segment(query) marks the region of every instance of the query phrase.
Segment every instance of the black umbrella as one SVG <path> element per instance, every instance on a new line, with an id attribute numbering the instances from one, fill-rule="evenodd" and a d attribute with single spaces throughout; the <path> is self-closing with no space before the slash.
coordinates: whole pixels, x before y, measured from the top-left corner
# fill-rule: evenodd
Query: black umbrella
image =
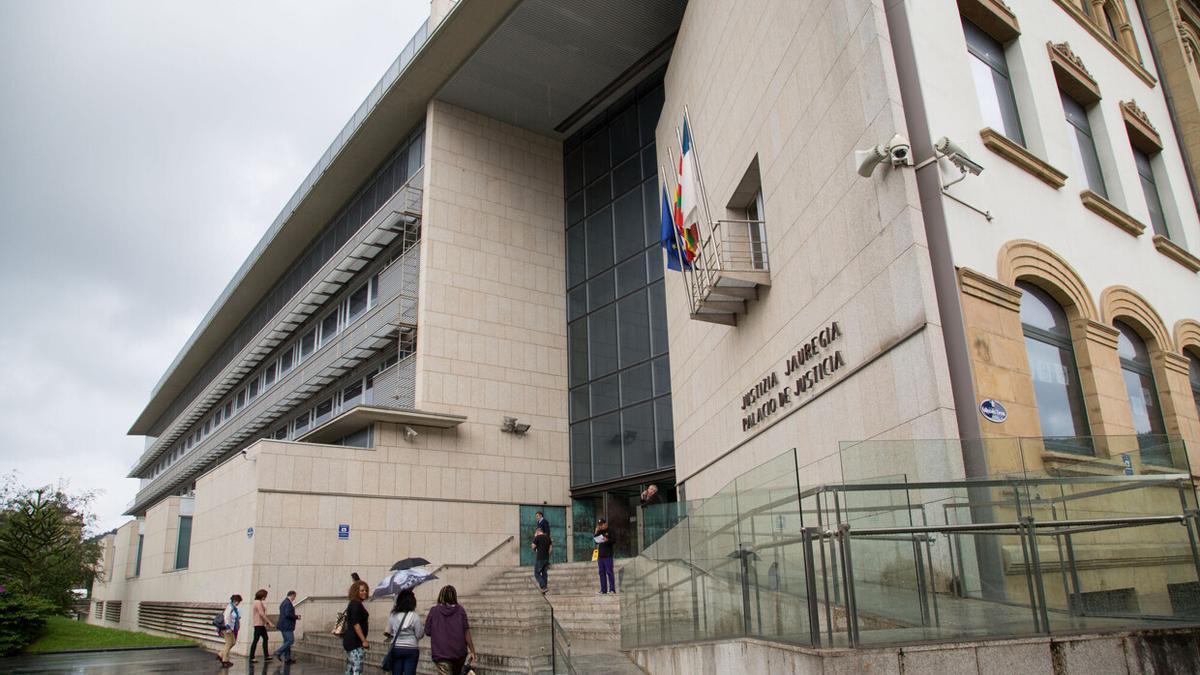
<path id="1" fill-rule="evenodd" d="M 419 566 L 430 564 L 430 561 L 420 557 L 411 557 L 396 562 L 390 569 L 393 571 L 404 570 Z"/>

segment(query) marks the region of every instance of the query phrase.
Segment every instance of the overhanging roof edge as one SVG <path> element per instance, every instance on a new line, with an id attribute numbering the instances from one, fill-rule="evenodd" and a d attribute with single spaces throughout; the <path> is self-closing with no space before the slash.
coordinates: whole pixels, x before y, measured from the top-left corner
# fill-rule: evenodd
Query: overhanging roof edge
<path id="1" fill-rule="evenodd" d="M 156 384 L 146 405 L 128 431 L 128 435 L 148 435 L 155 423 L 267 289 L 280 277 L 266 266 L 285 267 L 299 250 L 289 256 L 279 248 L 294 247 L 295 242 L 283 240 L 306 235 L 304 246 L 324 225 L 302 222 L 312 211 L 338 209 L 391 151 L 391 144 L 381 150 L 373 137 L 406 133 L 424 114 L 427 103 L 522 0 L 462 0 L 451 10 L 404 67 L 393 76 L 390 67 L 375 89 L 381 88 L 389 77 L 394 78 L 356 127 L 352 117 L 227 285 Z M 287 257 L 285 262 L 265 260 L 272 254 Z M 333 154 L 322 171 L 325 156 Z M 364 99 L 364 107 L 375 93 Z"/>

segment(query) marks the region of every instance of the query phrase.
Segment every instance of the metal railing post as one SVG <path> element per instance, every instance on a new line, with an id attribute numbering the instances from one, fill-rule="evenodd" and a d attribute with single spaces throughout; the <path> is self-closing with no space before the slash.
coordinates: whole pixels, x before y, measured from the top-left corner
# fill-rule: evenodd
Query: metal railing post
<path id="1" fill-rule="evenodd" d="M 1189 508 L 1186 497 L 1185 483 L 1181 480 L 1178 487 L 1182 511 L 1185 517 L 1184 522 L 1187 531 L 1193 564 L 1197 572 L 1197 577 L 1200 581 L 1200 552 L 1197 545 L 1196 532 L 1193 528 L 1193 519 L 1196 523 L 1196 527 L 1200 527 L 1200 510 Z"/>
<path id="2" fill-rule="evenodd" d="M 810 639 L 813 647 L 819 647 L 821 643 L 820 622 L 820 614 L 817 599 L 816 572 L 812 547 L 814 528 L 805 527 L 801 529 L 805 577 L 805 585 L 807 597 L 807 608 L 809 620 L 809 627 Z"/>
<path id="3" fill-rule="evenodd" d="M 1041 572 L 1040 557 L 1037 542 L 1033 516 L 1027 516 L 1023 518 L 1029 542 L 1031 563 L 1036 592 L 1036 605 L 1041 624 L 1041 632 L 1049 634 L 1050 630 L 1048 611 L 1043 578 Z"/>
<path id="4" fill-rule="evenodd" d="M 859 637 L 857 608 L 853 576 L 850 540 L 850 524 L 843 523 L 838 526 L 837 537 L 842 560 L 843 578 L 847 619 L 848 636 L 851 648 L 859 646 Z"/>

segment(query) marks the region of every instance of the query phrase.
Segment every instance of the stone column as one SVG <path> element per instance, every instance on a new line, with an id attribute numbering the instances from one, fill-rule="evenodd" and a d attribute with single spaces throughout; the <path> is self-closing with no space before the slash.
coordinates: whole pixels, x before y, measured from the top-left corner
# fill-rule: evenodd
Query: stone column
<path id="1" fill-rule="evenodd" d="M 1196 440 L 1200 430 L 1200 422 L 1197 418 L 1197 410 L 1190 384 L 1187 358 L 1179 354 L 1157 350 L 1152 355 L 1152 366 L 1167 434 L 1173 437 L 1183 438 L 1188 441 L 1188 460 L 1193 474 L 1200 474 L 1200 444 Z M 1181 458 L 1175 457 L 1173 452 L 1172 460 L 1177 461 Z"/>

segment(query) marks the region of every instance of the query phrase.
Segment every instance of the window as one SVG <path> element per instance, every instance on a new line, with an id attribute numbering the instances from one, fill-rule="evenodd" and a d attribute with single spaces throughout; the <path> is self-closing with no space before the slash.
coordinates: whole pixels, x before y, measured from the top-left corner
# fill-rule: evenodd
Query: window
<path id="1" fill-rule="evenodd" d="M 319 424 L 326 420 L 332 414 L 333 404 L 332 398 L 329 398 L 317 404 L 317 405 L 314 409 L 314 424 Z"/>
<path id="2" fill-rule="evenodd" d="M 1092 453 L 1085 407 L 1066 314 L 1060 305 L 1039 287 L 1019 280 L 1016 285 L 1023 291 L 1020 313 L 1029 370 L 1033 381 L 1041 431 L 1048 449 L 1087 454 Z"/>
<path id="3" fill-rule="evenodd" d="M 326 345 L 336 335 L 338 328 L 340 307 L 323 318 L 320 324 L 320 345 Z"/>
<path id="4" fill-rule="evenodd" d="M 299 438 L 302 434 L 309 427 L 310 421 L 310 411 L 305 411 L 300 416 L 295 419 L 293 426 L 293 438 Z"/>
<path id="5" fill-rule="evenodd" d="M 1150 156 L 1137 148 L 1132 148 L 1142 189 L 1146 200 L 1152 226 L 1155 233 L 1169 238 L 1164 212 L 1152 165 L 1152 161 Z"/>
<path id="6" fill-rule="evenodd" d="M 243 389 L 236 394 L 234 401 L 234 406 L 236 410 L 240 410 L 245 407 L 246 399 L 246 391 Z"/>
<path id="7" fill-rule="evenodd" d="M 352 293 L 347 300 L 347 323 L 352 322 L 361 315 L 368 309 L 369 295 L 368 285 L 363 285 Z"/>
<path id="8" fill-rule="evenodd" d="M 226 402 L 224 409 L 224 418 L 227 420 L 232 416 L 233 410 L 233 400 Z"/>
<path id="9" fill-rule="evenodd" d="M 192 516 L 180 516 L 179 521 L 178 536 L 175 557 L 175 569 L 185 569 L 189 566 L 190 550 L 190 543 L 192 524 Z"/>
<path id="10" fill-rule="evenodd" d="M 277 372 L 276 369 L 276 362 L 271 362 L 262 373 L 262 387 L 264 390 L 273 385 L 276 379 Z"/>
<path id="11" fill-rule="evenodd" d="M 276 430 L 271 437 L 277 440 L 286 440 L 288 436 L 288 432 L 287 425 L 285 425 L 277 429 Z"/>
<path id="12" fill-rule="evenodd" d="M 758 270 L 766 270 L 765 232 L 763 198 L 760 188 L 755 194 L 752 200 L 746 207 L 746 216 L 750 249 L 750 260 L 752 268 Z"/>
<path id="13" fill-rule="evenodd" d="M 357 431 L 347 435 L 334 444 L 336 444 L 350 447 L 371 448 L 372 432 L 373 425 L 369 425 Z"/>
<path id="14" fill-rule="evenodd" d="M 1079 103 L 1065 93 L 1060 92 L 1061 99 L 1069 129 L 1069 136 L 1077 162 L 1085 177 L 1088 189 L 1103 197 L 1108 198 L 1099 160 L 1086 109 Z"/>
<path id="15" fill-rule="evenodd" d="M 315 343 L 315 329 L 305 334 L 300 340 L 298 344 L 299 354 L 298 363 L 308 357 L 314 351 Z"/>
<path id="16" fill-rule="evenodd" d="M 257 374 L 249 383 L 246 390 L 247 394 L 247 401 L 251 401 L 256 398 L 259 392 L 260 380 L 259 376 Z"/>
<path id="17" fill-rule="evenodd" d="M 348 408 L 358 403 L 362 396 L 363 386 L 361 380 L 345 388 L 342 393 L 342 405 L 343 409 Z"/>
<path id="18" fill-rule="evenodd" d="M 1200 418 L 1200 357 L 1190 354 L 1188 355 L 1189 365 L 1189 375 L 1193 398 L 1196 406 L 1197 413 L 1197 417 Z"/>
<path id="19" fill-rule="evenodd" d="M 1169 456 L 1164 456 L 1165 427 L 1156 391 L 1149 354 L 1144 341 L 1132 328 L 1121 322 L 1116 322 L 1115 327 L 1119 330 L 1118 351 L 1122 373 L 1132 413 L 1134 430 L 1138 436 L 1143 462 L 1157 464 L 1169 464 Z"/>
<path id="20" fill-rule="evenodd" d="M 135 562 L 134 576 L 140 576 L 140 572 L 144 539 L 144 535 L 139 534 L 137 544 Z"/>
<path id="21" fill-rule="evenodd" d="M 292 368 L 294 364 L 294 358 L 296 349 L 294 345 L 285 349 L 279 360 L 279 373 L 280 377 L 289 372 Z"/>
<path id="22" fill-rule="evenodd" d="M 1020 145 L 1025 145 L 1016 103 L 1002 44 L 971 22 L 964 20 L 963 25 L 970 57 L 969 61 L 984 123 Z"/>
<path id="23" fill-rule="evenodd" d="M 214 429 L 219 426 L 223 418 L 222 409 L 219 405 L 214 413 L 213 420 Z"/>

